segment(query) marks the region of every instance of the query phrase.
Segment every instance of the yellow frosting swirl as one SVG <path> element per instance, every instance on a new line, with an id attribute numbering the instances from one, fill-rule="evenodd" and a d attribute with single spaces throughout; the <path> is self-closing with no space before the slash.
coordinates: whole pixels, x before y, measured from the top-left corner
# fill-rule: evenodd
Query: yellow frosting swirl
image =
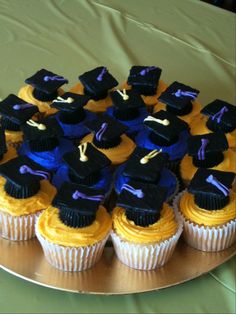
<path id="1" fill-rule="evenodd" d="M 100 206 L 96 214 L 96 218 L 92 224 L 88 226 L 81 228 L 74 228 L 67 226 L 60 220 L 59 215 L 59 209 L 51 206 L 40 215 L 38 222 L 38 230 L 41 235 L 42 236 L 49 241 L 64 246 L 75 247 L 92 245 L 104 239 L 108 234 L 110 232 L 112 223 L 111 218 L 104 207 Z"/>
<path id="2" fill-rule="evenodd" d="M 154 95 L 149 96 L 141 95 L 142 98 L 144 102 L 147 106 L 153 106 L 157 104 L 157 99 L 161 94 L 161 93 L 165 91 L 168 86 L 164 81 L 160 80 L 159 81 L 156 92 Z M 127 82 L 126 82 L 122 84 L 122 88 L 129 89 L 131 89 L 132 88 L 130 84 L 129 86 Z"/>
<path id="3" fill-rule="evenodd" d="M 2 156 L 4 157 L 0 160 L 0 164 L 2 164 L 16 157 L 17 157 L 17 153 L 15 148 L 10 146 L 9 148 L 8 146 L 7 152 Z"/>
<path id="4" fill-rule="evenodd" d="M 56 193 L 56 188 L 51 185 L 49 181 L 45 180 L 40 181 L 40 189 L 37 194 L 31 197 L 23 199 L 17 199 L 12 197 L 6 193 L 4 189 L 4 185 L 7 179 L 0 177 L 0 211 L 4 212 L 13 216 L 19 216 L 24 215 L 31 214 L 46 208 L 50 205 Z"/>
<path id="5" fill-rule="evenodd" d="M 232 172 L 236 173 L 236 152 L 233 151 L 229 149 L 223 153 L 224 157 L 223 161 L 217 165 L 208 169 L 213 169 L 223 171 Z M 191 180 L 196 172 L 198 168 L 194 166 L 192 157 L 188 155 L 185 155 L 180 164 L 180 171 L 182 179 L 184 180 L 187 185 Z"/>
<path id="6" fill-rule="evenodd" d="M 178 227 L 174 214 L 173 209 L 166 203 L 164 203 L 160 218 L 157 222 L 147 227 L 138 226 L 132 221 L 128 219 L 123 208 L 117 206 L 113 211 L 112 217 L 113 221 L 113 227 L 115 232 L 123 239 L 131 242 L 143 244 L 144 243 L 157 243 L 168 239 L 173 236 L 176 232 Z"/>
<path id="7" fill-rule="evenodd" d="M 182 116 L 178 116 L 178 118 L 179 118 L 189 124 L 190 124 L 193 118 L 194 117 L 200 113 L 201 108 L 201 104 L 198 101 L 194 100 L 196 101 L 192 101 L 193 106 L 192 111 L 188 114 Z M 156 106 L 154 108 L 154 113 L 155 113 L 161 110 L 166 110 L 166 104 L 162 103 L 163 102 L 158 102 Z"/>
<path id="8" fill-rule="evenodd" d="M 102 113 L 105 112 L 108 107 L 112 106 L 112 101 L 110 96 L 109 95 L 105 98 L 100 100 L 89 100 L 87 104 L 83 107 L 86 109 L 92 112 L 98 113 Z M 82 95 L 84 95 L 84 86 L 80 83 L 78 83 L 70 89 L 70 92 Z"/>
<path id="9" fill-rule="evenodd" d="M 104 149 L 98 148 L 94 145 L 97 149 L 107 156 L 111 161 L 113 165 L 118 165 L 126 161 L 135 149 L 136 145 L 129 137 L 124 134 L 121 137 L 121 143 L 117 146 L 112 148 L 106 149 Z M 90 134 L 86 135 L 81 141 L 81 143 L 90 142 L 91 144 L 94 136 L 91 132 Z"/>
<path id="10" fill-rule="evenodd" d="M 210 133 L 212 133 L 212 131 L 207 128 L 206 123 L 208 119 L 209 118 L 201 114 L 200 114 L 198 115 L 197 115 L 192 119 L 190 127 L 190 133 L 193 135 L 200 135 Z M 236 129 L 229 133 L 225 133 L 228 143 L 229 147 L 232 148 L 236 148 Z"/>
<path id="11" fill-rule="evenodd" d="M 223 225 L 232 220 L 236 219 L 236 194 L 232 191 L 229 196 L 231 201 L 223 208 L 219 210 L 211 210 L 213 211 L 203 209 L 197 206 L 194 202 L 194 196 L 186 191 L 181 197 L 179 207 L 180 211 L 186 219 L 199 225 L 210 226 L 210 227 Z"/>
<path id="12" fill-rule="evenodd" d="M 29 103 L 36 105 L 39 109 L 39 111 L 45 113 L 45 115 L 51 115 L 57 112 L 58 110 L 55 108 L 51 108 L 50 104 L 51 106 L 52 101 L 48 101 L 46 102 L 38 100 L 33 96 L 33 90 L 34 88 L 30 85 L 26 85 L 21 88 L 18 93 L 18 97 Z M 64 93 L 63 89 L 59 88 L 58 91 L 58 95 L 62 95 Z"/>

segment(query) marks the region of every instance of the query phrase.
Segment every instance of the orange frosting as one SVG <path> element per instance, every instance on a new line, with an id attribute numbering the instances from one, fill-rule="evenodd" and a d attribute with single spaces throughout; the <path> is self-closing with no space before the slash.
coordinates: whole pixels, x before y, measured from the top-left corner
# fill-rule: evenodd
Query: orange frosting
<path id="1" fill-rule="evenodd" d="M 232 172 L 236 173 L 236 152 L 233 151 L 229 149 L 223 153 L 224 155 L 224 160 L 219 164 L 209 169 L 213 169 L 223 171 Z M 185 182 L 185 183 L 189 183 L 193 177 L 196 172 L 198 168 L 194 166 L 192 161 L 192 157 L 188 155 L 185 155 L 180 164 L 180 170 L 181 176 Z"/>
<path id="2" fill-rule="evenodd" d="M 51 108 L 52 101 L 48 101 L 46 102 L 38 100 L 33 96 L 33 90 L 34 88 L 30 85 L 26 85 L 21 88 L 18 93 L 18 97 L 19 97 L 25 101 L 27 102 L 35 105 L 38 106 L 40 112 L 45 113 L 45 115 L 51 115 L 57 112 L 58 110 L 55 108 Z M 61 95 L 64 93 L 63 89 L 59 88 L 58 90 L 58 94 Z"/>
<path id="3" fill-rule="evenodd" d="M 51 185 L 49 181 L 45 180 L 40 181 L 40 189 L 37 194 L 31 197 L 23 199 L 17 199 L 12 197 L 5 192 L 4 187 L 6 179 L 0 176 L 0 211 L 4 212 L 13 216 L 18 216 L 30 214 L 35 213 L 42 210 L 47 208 L 51 203 L 56 193 L 56 188 Z"/>
<path id="4" fill-rule="evenodd" d="M 217 210 L 206 210 L 199 207 L 194 203 L 194 196 L 186 191 L 181 197 L 179 207 L 180 211 L 186 219 L 199 225 L 209 226 L 211 227 L 215 226 L 219 226 L 236 219 L 236 194 L 233 192 L 230 193 L 230 202 L 224 208 Z"/>
<path id="5" fill-rule="evenodd" d="M 111 218 L 104 207 L 100 206 L 96 214 L 96 218 L 92 224 L 88 226 L 80 228 L 73 228 L 66 225 L 60 220 L 59 215 L 59 209 L 52 206 L 50 206 L 40 215 L 37 226 L 40 234 L 47 240 L 56 244 L 72 247 L 76 247 L 92 245 L 104 239 L 110 232 L 112 223 Z"/>
<path id="6" fill-rule="evenodd" d="M 201 108 L 201 104 L 197 101 L 196 100 L 192 102 L 193 106 L 193 107 L 192 111 L 188 114 L 182 116 L 178 116 L 178 118 L 179 118 L 189 124 L 190 124 L 193 118 L 200 113 Z M 161 102 L 157 102 L 156 106 L 154 108 L 154 113 L 159 111 L 162 110 L 166 110 L 166 104 L 165 104 Z"/>
<path id="7" fill-rule="evenodd" d="M 168 86 L 164 81 L 160 80 L 159 81 L 157 88 L 156 93 L 157 94 L 149 96 L 141 95 L 142 98 L 144 102 L 147 106 L 153 106 L 157 104 L 157 99 L 161 94 L 161 93 L 165 91 Z M 126 82 L 122 84 L 122 88 L 129 89 L 133 88 L 132 87 L 130 84 L 129 86 L 127 82 Z"/>
<path id="8" fill-rule="evenodd" d="M 23 132 L 21 131 L 15 131 L 5 130 L 6 142 L 13 143 L 18 143 L 23 141 Z"/>
<path id="9" fill-rule="evenodd" d="M 108 157 L 111 161 L 113 165 L 117 165 L 122 163 L 126 161 L 135 149 L 136 145 L 127 135 L 123 134 L 121 137 L 121 143 L 117 146 L 113 148 L 105 149 L 98 148 L 93 144 L 96 148 Z M 91 144 L 94 136 L 91 132 L 90 134 L 86 135 L 81 141 L 81 143 L 90 142 Z"/>
<path id="10" fill-rule="evenodd" d="M 175 217 L 173 209 L 165 202 L 161 211 L 160 219 L 153 224 L 146 227 L 138 226 L 132 221 L 128 219 L 123 208 L 119 207 L 115 207 L 112 214 L 113 226 L 114 231 L 122 238 L 131 242 L 144 244 L 157 243 L 168 239 L 173 236 L 176 232 L 178 227 Z"/>
<path id="11" fill-rule="evenodd" d="M 86 109 L 92 112 L 98 113 L 102 113 L 105 112 L 108 107 L 112 106 L 112 101 L 109 95 L 104 99 L 98 100 L 89 100 L 87 104 L 83 107 Z M 78 83 L 70 89 L 70 92 L 82 95 L 84 95 L 84 86 L 80 83 Z"/>
<path id="12" fill-rule="evenodd" d="M 193 135 L 200 135 L 210 133 L 212 133 L 212 131 L 207 128 L 206 123 L 208 119 L 209 118 L 201 114 L 199 114 L 192 119 L 190 127 L 190 133 Z M 225 133 L 228 143 L 229 147 L 232 148 L 236 148 L 236 129 L 229 133 Z"/>

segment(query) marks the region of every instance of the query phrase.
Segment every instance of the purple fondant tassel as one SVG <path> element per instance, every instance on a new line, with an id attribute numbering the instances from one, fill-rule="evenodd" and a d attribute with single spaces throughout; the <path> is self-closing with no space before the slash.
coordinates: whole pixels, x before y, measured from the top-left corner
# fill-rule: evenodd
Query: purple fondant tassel
<path id="1" fill-rule="evenodd" d="M 213 175 L 209 175 L 206 179 L 207 182 L 213 185 L 218 189 L 226 196 L 230 195 L 229 194 L 229 189 L 215 178 Z"/>

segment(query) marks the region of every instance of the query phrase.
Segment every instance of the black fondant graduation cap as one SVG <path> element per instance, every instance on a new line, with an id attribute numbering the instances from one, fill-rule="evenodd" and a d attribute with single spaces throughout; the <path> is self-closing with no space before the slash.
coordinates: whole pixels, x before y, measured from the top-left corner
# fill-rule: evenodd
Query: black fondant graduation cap
<path id="1" fill-rule="evenodd" d="M 144 123 L 152 132 L 153 133 L 160 138 L 161 138 L 170 143 L 176 140 L 181 132 L 189 129 L 189 127 L 187 123 L 177 117 L 173 114 L 167 111 L 161 110 L 160 111 L 144 119 Z"/>
<path id="2" fill-rule="evenodd" d="M 160 173 L 168 159 L 168 154 L 161 152 L 157 150 L 150 150 L 140 147 L 136 147 L 133 153 L 128 160 L 124 169 L 123 175 L 132 178 L 130 179 L 146 182 L 155 183 L 160 177 Z"/>
<path id="3" fill-rule="evenodd" d="M 114 106 L 114 117 L 119 120 L 124 121 L 132 120 L 139 116 L 139 108 L 145 108 L 145 104 L 141 96 L 135 89 L 127 90 L 123 89 L 122 91 L 118 89 L 110 93 L 111 98 Z"/>
<path id="4" fill-rule="evenodd" d="M 40 187 L 40 180 L 46 179 L 49 180 L 50 178 L 50 173 L 27 157 L 25 156 L 19 156 L 19 157 L 12 159 L 4 164 L 0 165 L 0 175 L 4 177 L 6 181 L 4 188 L 7 193 L 11 196 L 15 198 L 21 199 L 30 197 L 34 195 L 39 191 Z"/>
<path id="5" fill-rule="evenodd" d="M 4 130 L 0 127 L 0 160 L 2 159 L 4 154 L 7 152 L 7 148 L 6 143 Z"/>
<path id="6" fill-rule="evenodd" d="M 87 103 L 89 101 L 90 97 L 85 95 L 81 95 L 69 92 L 67 92 L 60 96 L 59 96 L 55 99 L 53 101 L 51 105 L 53 107 L 64 112 L 73 113 L 77 111 L 78 110 L 83 109 L 83 108 Z"/>
<path id="7" fill-rule="evenodd" d="M 103 66 L 101 66 L 86 72 L 79 76 L 79 79 L 83 85 L 85 89 L 85 93 L 93 97 L 96 96 L 99 98 L 103 97 L 102 96 L 106 97 L 107 93 L 107 91 L 118 85 L 118 83 L 116 79 L 109 73 L 107 68 Z"/>
<path id="8" fill-rule="evenodd" d="M 120 136 L 125 133 L 128 129 L 129 128 L 119 122 L 115 119 L 107 115 L 103 115 L 93 120 L 85 122 L 85 126 L 93 133 L 94 133 L 93 143 L 98 147 L 106 147 L 107 143 L 109 145 L 107 147 L 111 147 L 116 145 L 119 144 L 120 140 Z"/>
<path id="9" fill-rule="evenodd" d="M 229 199 L 229 193 L 233 183 L 235 176 L 235 174 L 231 172 L 226 172 L 217 170 L 209 169 L 199 168 L 192 179 L 188 188 L 189 192 L 193 194 L 195 198 L 195 202 L 198 206 L 207 210 L 215 210 L 220 209 L 228 203 Z"/>
<path id="10" fill-rule="evenodd" d="M 63 135 L 63 131 L 56 119 L 51 117 L 48 117 L 38 122 L 37 122 L 31 119 L 27 121 L 24 125 L 21 126 L 21 130 L 23 131 L 24 142 L 25 141 L 29 142 L 30 148 L 34 151 L 45 151 L 50 150 L 54 148 L 58 145 L 58 138 Z"/>
<path id="11" fill-rule="evenodd" d="M 59 96 L 52 102 L 51 106 L 57 108 L 59 111 L 60 109 L 59 116 L 60 121 L 66 124 L 76 124 L 80 122 L 85 118 L 86 114 L 83 108 L 86 105 L 90 98 L 89 96 L 76 94 L 74 93 L 67 92 L 62 95 L 63 96 Z"/>
<path id="12" fill-rule="evenodd" d="M 166 197 L 167 189 L 160 187 L 155 186 L 157 185 L 144 183 L 130 180 L 128 184 L 124 184 L 122 187 L 121 193 L 118 198 L 117 205 L 123 207 L 126 211 L 127 218 L 134 221 L 136 225 L 147 226 L 155 222 L 159 219 L 162 208 L 163 203 Z"/>
<path id="13" fill-rule="evenodd" d="M 10 95 L 0 102 L 0 114 L 2 117 L 1 119 L 2 127 L 6 129 L 13 130 L 19 130 L 19 126 L 24 123 L 29 119 L 36 113 L 39 111 L 37 106 L 30 104 L 13 94 L 10 94 Z"/>
<path id="14" fill-rule="evenodd" d="M 160 68 L 153 66 L 132 66 L 130 70 L 129 76 L 127 82 L 130 85 L 134 88 L 138 90 L 141 94 L 146 95 L 152 95 L 156 93 L 156 91 L 160 76 L 162 71 Z"/>
<path id="15" fill-rule="evenodd" d="M 77 150 L 67 153 L 63 157 L 63 159 L 69 168 L 70 173 L 74 181 L 77 182 L 86 184 L 95 183 L 94 180 L 96 181 L 98 173 L 104 168 L 110 166 L 111 162 L 104 154 L 96 149 L 92 144 L 88 143 L 84 143 L 79 146 Z"/>
<path id="16" fill-rule="evenodd" d="M 110 94 L 112 101 L 113 104 L 117 109 L 122 110 L 136 109 L 140 108 L 145 107 L 145 104 L 142 98 L 138 92 L 134 90 L 119 90 L 120 89 L 110 92 Z"/>
<path id="17" fill-rule="evenodd" d="M 175 81 L 160 95 L 159 100 L 167 105 L 167 110 L 175 114 L 180 115 L 184 115 L 189 113 L 192 109 L 192 101 L 198 96 L 199 92 L 199 90 L 191 88 L 191 87 Z"/>
<path id="18" fill-rule="evenodd" d="M 193 157 L 193 161 L 196 167 L 212 167 L 220 163 L 223 159 L 223 151 L 228 150 L 228 143 L 225 134 L 222 132 L 217 132 L 215 133 L 211 133 L 200 135 L 190 136 L 187 141 L 188 147 L 188 154 Z"/>
<path id="19" fill-rule="evenodd" d="M 52 205 L 57 208 L 59 208 L 59 216 L 63 223 L 71 227 L 77 228 L 78 227 L 84 227 L 91 224 L 94 220 L 96 216 L 96 212 L 100 204 L 104 197 L 104 191 L 102 190 L 94 189 L 84 186 L 72 183 L 65 182 L 61 187 L 53 200 Z"/>
<path id="20" fill-rule="evenodd" d="M 62 76 L 56 74 L 45 69 L 41 69 L 32 76 L 26 79 L 25 82 L 33 87 L 34 87 L 33 94 L 36 99 L 44 101 L 49 101 L 55 99 L 57 96 L 57 90 L 63 85 L 67 83 L 69 81 Z"/>
<path id="21" fill-rule="evenodd" d="M 208 121 L 207 122 L 207 126 L 210 130 L 215 131 L 222 131 L 225 133 L 233 131 L 236 127 L 236 106 L 233 105 L 226 102 L 222 100 L 216 99 L 201 110 L 201 113 L 209 117 Z"/>

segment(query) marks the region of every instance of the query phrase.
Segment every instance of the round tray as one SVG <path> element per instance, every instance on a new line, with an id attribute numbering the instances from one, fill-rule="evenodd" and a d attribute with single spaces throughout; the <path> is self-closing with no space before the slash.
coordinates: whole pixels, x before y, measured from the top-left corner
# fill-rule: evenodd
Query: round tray
<path id="1" fill-rule="evenodd" d="M 28 241 L 18 242 L 10 241 L 0 238 L 0 267 L 10 273 L 16 276 L 40 285 L 61 290 L 80 293 L 103 294 L 121 294 L 136 293 L 157 290 L 179 284 L 197 277 L 213 269 L 226 261 L 236 254 L 236 243 L 228 249 L 217 253 L 207 253 L 196 250 L 187 245 L 183 240 L 180 240 L 171 259 L 165 266 L 155 270 L 149 271 L 143 271 L 132 269 L 124 265 L 116 258 L 115 253 L 112 247 L 106 247 L 100 261 L 92 268 L 85 271 L 74 273 L 60 271 L 52 267 L 45 259 L 40 245 L 36 238 Z"/>

